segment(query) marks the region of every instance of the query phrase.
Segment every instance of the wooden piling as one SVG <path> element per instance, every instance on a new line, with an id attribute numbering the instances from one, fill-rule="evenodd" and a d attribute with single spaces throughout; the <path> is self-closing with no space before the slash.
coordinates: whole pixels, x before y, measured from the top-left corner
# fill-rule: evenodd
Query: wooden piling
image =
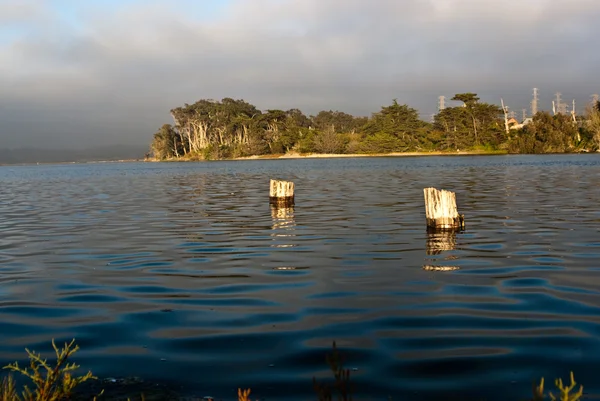
<path id="1" fill-rule="evenodd" d="M 272 178 L 270 181 L 270 204 L 279 207 L 289 207 L 294 205 L 294 182 L 274 180 Z"/>
<path id="2" fill-rule="evenodd" d="M 427 226 L 429 230 L 464 230 L 465 226 L 464 215 L 459 214 L 457 210 L 455 193 L 430 187 L 424 189 L 424 194 L 426 214 Z"/>

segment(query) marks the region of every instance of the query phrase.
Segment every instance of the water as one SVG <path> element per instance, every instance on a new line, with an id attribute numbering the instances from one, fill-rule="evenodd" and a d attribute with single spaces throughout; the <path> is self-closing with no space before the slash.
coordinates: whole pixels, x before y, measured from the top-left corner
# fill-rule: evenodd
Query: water
<path id="1" fill-rule="evenodd" d="M 334 339 L 345 355 L 358 393 L 366 399 L 429 399 L 440 395 L 492 400 L 528 397 L 532 380 L 545 376 L 548 383 L 573 371 L 588 393 L 600 393 L 597 367 L 600 362 L 600 159 L 597 155 L 322 159 L 187 163 L 128 163 L 0 167 L 0 364 L 24 358 L 24 347 L 47 351 L 52 337 L 62 342 L 75 337 L 81 348 L 76 361 L 101 377 L 135 375 L 180 386 L 182 392 L 232 399 L 237 387 L 252 387 L 253 394 L 264 399 L 311 399 L 312 377 L 329 378 L 325 357 Z M 460 213 L 466 214 L 467 231 L 453 236 L 427 236 L 422 191 L 427 185 L 456 191 Z M 271 211 L 268 201 L 268 178 L 290 179 L 296 183 L 296 207 L 292 210 Z M 448 271 L 426 270 L 423 266 L 446 267 Z"/>

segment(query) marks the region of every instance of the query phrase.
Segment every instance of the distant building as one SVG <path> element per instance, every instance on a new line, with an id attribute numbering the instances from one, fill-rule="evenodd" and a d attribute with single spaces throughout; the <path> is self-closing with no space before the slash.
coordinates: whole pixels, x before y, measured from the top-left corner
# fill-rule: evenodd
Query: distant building
<path id="1" fill-rule="evenodd" d="M 520 123 L 514 118 L 510 118 L 509 120 L 508 118 L 508 123 L 509 127 L 511 127 L 515 125 L 517 125 Z"/>
<path id="2" fill-rule="evenodd" d="M 510 130 L 511 129 L 520 129 L 522 128 L 533 121 L 532 118 L 526 118 L 522 123 L 518 123 L 515 119 L 511 119 L 508 121 Z"/>

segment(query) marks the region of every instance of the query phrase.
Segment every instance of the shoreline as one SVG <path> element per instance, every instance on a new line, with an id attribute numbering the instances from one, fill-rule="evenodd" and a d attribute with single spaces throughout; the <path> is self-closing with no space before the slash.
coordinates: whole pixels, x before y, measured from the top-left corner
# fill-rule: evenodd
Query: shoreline
<path id="1" fill-rule="evenodd" d="M 184 157 L 164 159 L 160 160 L 152 158 L 145 159 L 144 162 L 191 162 L 214 161 L 234 161 L 257 160 L 307 159 L 328 158 L 356 158 L 379 157 L 416 157 L 439 156 L 488 156 L 531 155 L 541 156 L 550 155 L 575 155 L 600 153 L 600 152 L 573 152 L 541 153 L 537 154 L 531 153 L 510 153 L 504 150 L 494 151 L 488 151 L 466 150 L 467 151 L 447 152 L 443 151 L 417 152 L 393 152 L 389 153 L 357 154 L 331 154 L 311 153 L 305 154 L 293 152 L 282 154 L 273 154 L 257 155 L 229 158 L 210 160 L 192 157 Z"/>
<path id="2" fill-rule="evenodd" d="M 378 157 L 410 157 L 433 156 L 499 156 L 510 155 L 505 151 L 468 151 L 446 152 L 442 151 L 418 152 L 400 152 L 380 153 L 366 154 L 362 153 L 346 154 L 333 154 L 311 153 L 304 154 L 295 152 L 280 154 L 274 154 L 256 155 L 222 159 L 208 160 L 191 157 L 186 157 L 172 158 L 160 160 L 152 158 L 144 160 L 147 162 L 187 162 L 210 161 L 232 161 L 257 160 L 301 159 L 322 158 L 355 158 Z"/>
<path id="3" fill-rule="evenodd" d="M 505 155 L 509 153 L 502 151 L 495 151 L 491 152 L 485 151 L 461 151 L 453 152 L 432 151 L 428 152 L 395 152 L 385 153 L 363 154 L 328 154 L 314 153 L 304 154 L 292 152 L 281 155 L 273 155 L 278 159 L 318 158 L 348 158 L 371 157 L 409 157 L 432 156 L 444 156 L 467 155 Z M 257 158 L 254 156 L 249 156 L 251 157 L 236 158 L 233 160 L 243 160 Z"/>
<path id="4" fill-rule="evenodd" d="M 305 154 L 294 152 L 282 154 L 268 154 L 210 160 L 194 157 L 185 157 L 162 159 L 163 160 L 153 158 L 139 159 L 103 160 L 77 161 L 47 162 L 3 163 L 0 163 L 0 167 L 8 167 L 42 165 L 92 164 L 110 164 L 144 162 L 191 162 L 214 161 L 229 161 L 262 160 L 297 159 L 336 158 L 356 158 L 379 157 L 416 157 L 439 156 L 497 156 L 520 155 L 535 155 L 539 156 L 550 155 L 566 155 L 599 154 L 600 152 L 573 152 L 541 153 L 537 154 L 531 153 L 510 153 L 504 150 L 494 151 L 487 151 L 468 150 L 455 152 L 439 151 L 375 153 L 371 154 L 358 153 L 350 154 L 332 154 L 310 153 Z"/>

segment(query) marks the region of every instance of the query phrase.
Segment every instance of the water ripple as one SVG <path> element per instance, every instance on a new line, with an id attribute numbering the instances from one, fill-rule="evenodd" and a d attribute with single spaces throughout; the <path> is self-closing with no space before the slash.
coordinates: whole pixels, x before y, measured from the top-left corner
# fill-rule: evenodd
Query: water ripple
<path id="1" fill-rule="evenodd" d="M 23 349 L 49 350 L 49 339 L 66 340 L 75 337 L 82 348 L 77 362 L 101 376 L 138 376 L 174 383 L 191 394 L 205 391 L 223 399 L 234 398 L 232 389 L 248 385 L 259 398 L 305 399 L 312 394 L 311 377 L 329 377 L 324 357 L 334 339 L 345 355 L 360 395 L 382 398 L 421 400 L 440 396 L 495 400 L 528 396 L 533 379 L 563 377 L 572 369 L 589 394 L 600 392 L 594 368 L 600 361 L 600 252 L 597 201 L 600 197 L 600 160 L 596 155 L 552 156 L 379 158 L 153 164 L 149 163 L 0 167 L 0 353 L 7 363 L 23 356 Z M 459 208 L 468 221 L 466 232 L 428 234 L 424 228 L 423 187 L 434 186 L 456 191 Z M 268 178 L 290 179 L 296 183 L 296 206 L 277 210 L 268 205 Z"/>

